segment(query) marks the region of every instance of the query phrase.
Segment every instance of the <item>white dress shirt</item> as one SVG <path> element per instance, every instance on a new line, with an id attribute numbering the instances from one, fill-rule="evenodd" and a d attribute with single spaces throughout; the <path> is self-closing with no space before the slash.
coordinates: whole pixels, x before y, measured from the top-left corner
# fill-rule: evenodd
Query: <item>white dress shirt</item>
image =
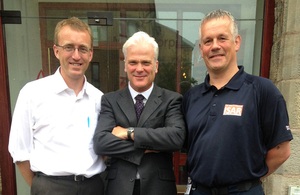
<path id="1" fill-rule="evenodd" d="M 39 171 L 49 175 L 82 175 L 90 177 L 101 172 L 106 168 L 102 157 L 95 154 L 93 148 L 93 136 L 101 106 L 101 98 L 103 93 L 85 80 L 83 88 L 77 97 L 74 91 L 67 86 L 58 69 L 55 74 L 38 80 L 27 83 L 20 91 L 13 115 L 11 130 L 9 141 L 9 150 L 14 162 L 19 161 L 30 161 L 32 171 Z"/>
<path id="2" fill-rule="evenodd" d="M 152 83 L 151 87 L 147 90 L 143 92 L 138 92 L 133 89 L 130 85 L 130 82 L 128 82 L 128 85 L 131 96 L 135 105 L 136 101 L 135 97 L 140 94 L 144 96 L 143 102 L 145 107 L 145 105 L 146 103 L 149 98 L 150 95 L 153 89 L 154 84 Z"/>

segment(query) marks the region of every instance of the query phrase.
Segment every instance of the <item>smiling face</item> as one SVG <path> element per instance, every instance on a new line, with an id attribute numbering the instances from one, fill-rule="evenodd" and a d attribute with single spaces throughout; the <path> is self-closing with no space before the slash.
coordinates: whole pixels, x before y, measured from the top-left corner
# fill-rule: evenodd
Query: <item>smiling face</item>
<path id="1" fill-rule="evenodd" d="M 59 59 L 61 68 L 61 75 L 67 83 L 68 81 L 83 80 L 85 72 L 88 67 L 93 55 L 93 50 L 85 54 L 80 53 L 77 49 L 73 52 L 66 51 L 61 47 L 54 45 L 53 49 L 54 49 L 55 56 Z M 68 25 L 62 28 L 58 36 L 58 46 L 74 46 L 75 48 L 84 47 L 91 48 L 91 40 L 90 36 L 87 31 L 80 31 L 71 29 Z"/>
<path id="2" fill-rule="evenodd" d="M 231 27 L 232 23 L 228 16 L 209 20 L 204 23 L 201 28 L 201 38 L 199 46 L 201 51 L 201 55 L 205 62 L 209 73 L 220 74 L 233 70 L 237 68 L 237 61 L 236 52 L 239 50 L 241 39 L 239 35 L 234 39 L 231 32 Z"/>
<path id="3" fill-rule="evenodd" d="M 155 79 L 155 75 L 158 71 L 158 61 L 155 60 L 154 49 L 152 45 L 148 43 L 142 42 L 140 42 L 135 45 L 129 46 L 127 49 L 127 55 L 125 61 L 125 71 L 127 74 L 128 80 L 130 81 L 130 85 L 135 91 L 140 92 L 141 92 L 145 91 L 151 87 L 154 80 Z"/>

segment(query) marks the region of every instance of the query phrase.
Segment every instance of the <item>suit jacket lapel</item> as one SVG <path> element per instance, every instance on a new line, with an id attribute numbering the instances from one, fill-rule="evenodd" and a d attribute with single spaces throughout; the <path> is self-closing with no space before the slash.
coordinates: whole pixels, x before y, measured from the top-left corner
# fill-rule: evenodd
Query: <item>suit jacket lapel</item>
<path id="1" fill-rule="evenodd" d="M 128 119 L 131 126 L 136 126 L 137 122 L 137 119 L 135 110 L 132 98 L 129 91 L 128 86 L 122 90 L 120 90 L 119 97 L 117 101 L 117 102 L 121 109 Z"/>
<path id="2" fill-rule="evenodd" d="M 161 98 L 161 91 L 159 87 L 154 84 L 154 87 L 152 92 L 148 99 L 140 117 L 139 121 L 138 122 L 138 127 L 141 127 L 152 114 L 160 105 L 162 103 Z"/>

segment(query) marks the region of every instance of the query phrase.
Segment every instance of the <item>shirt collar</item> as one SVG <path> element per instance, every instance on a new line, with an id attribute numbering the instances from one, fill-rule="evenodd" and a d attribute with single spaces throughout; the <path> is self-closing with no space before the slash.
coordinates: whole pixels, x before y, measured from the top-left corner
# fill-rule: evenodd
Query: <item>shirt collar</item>
<path id="1" fill-rule="evenodd" d="M 53 75 L 55 79 L 54 80 L 53 84 L 54 90 L 57 94 L 62 92 L 68 89 L 69 89 L 69 88 L 65 82 L 62 76 L 61 75 L 60 70 L 60 66 Z M 88 85 L 87 84 L 87 80 L 85 76 L 84 77 L 84 84 L 82 89 L 78 95 L 79 97 L 81 93 L 82 94 L 87 93 L 89 95 L 90 90 L 89 89 Z"/>
<path id="2" fill-rule="evenodd" d="M 147 90 L 143 92 L 138 92 L 133 89 L 130 85 L 130 82 L 128 82 L 128 86 L 130 93 L 132 97 L 133 100 L 138 94 L 142 94 L 146 100 L 148 100 L 151 93 L 153 89 L 154 83 L 152 83 L 152 86 Z"/>
<path id="3" fill-rule="evenodd" d="M 242 85 L 245 79 L 247 74 L 244 71 L 244 67 L 242 66 L 238 66 L 239 70 L 230 80 L 224 87 L 225 88 L 231 89 L 234 90 L 238 90 Z M 204 93 L 210 90 L 212 86 L 209 83 L 210 77 L 209 79 L 209 74 L 207 74 L 204 83 L 204 89 L 203 93 Z"/>
<path id="4" fill-rule="evenodd" d="M 240 89 L 244 82 L 246 78 L 246 72 L 244 72 L 244 67 L 242 66 L 238 66 L 239 70 L 225 86 L 225 87 L 233 90 L 237 90 Z"/>

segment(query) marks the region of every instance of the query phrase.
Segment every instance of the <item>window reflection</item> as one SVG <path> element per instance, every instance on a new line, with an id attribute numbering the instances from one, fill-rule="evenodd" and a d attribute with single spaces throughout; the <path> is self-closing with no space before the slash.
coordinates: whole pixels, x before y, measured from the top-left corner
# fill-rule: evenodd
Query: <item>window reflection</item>
<path id="1" fill-rule="evenodd" d="M 254 53 L 259 54 L 261 45 L 260 41 L 263 19 L 261 13 L 257 13 L 258 8 L 263 6 L 264 0 L 234 0 L 227 2 L 218 0 L 206 1 L 192 0 L 188 1 L 176 0 L 155 0 L 144 3 L 135 3 L 126 0 L 116 1 L 89 3 L 78 1 L 71 3 L 58 3 L 51 0 L 47 2 L 29 1 L 25 0 L 27 6 L 21 8 L 23 25 L 17 26 L 6 26 L 6 30 L 8 50 L 8 63 L 11 94 L 11 101 L 13 105 L 20 89 L 27 81 L 35 80 L 41 68 L 46 75 L 54 73 L 59 64 L 53 53 L 53 31 L 57 22 L 64 18 L 75 16 L 87 22 L 87 12 L 113 12 L 113 26 L 92 26 L 94 41 L 94 56 L 90 66 L 86 73 L 87 80 L 105 93 L 125 87 L 127 83 L 123 59 L 122 46 L 126 39 L 139 30 L 143 30 L 155 38 L 159 45 L 159 69 L 155 82 L 160 86 L 183 94 L 192 87 L 203 82 L 206 72 L 206 68 L 199 49 L 198 26 L 205 13 L 219 8 L 229 11 L 237 18 L 242 41 L 241 49 L 238 53 L 238 65 L 244 65 L 247 72 L 253 73 L 254 66 L 260 66 L 260 56 L 254 57 Z M 186 184 L 186 175 L 184 164 L 177 164 L 179 172 L 178 184 Z M 15 6 L 20 4 L 20 0 L 4 0 L 4 7 L 8 10 L 21 10 Z M 20 47 L 11 47 L 16 45 Z M 254 45 L 255 40 L 257 45 Z"/>

